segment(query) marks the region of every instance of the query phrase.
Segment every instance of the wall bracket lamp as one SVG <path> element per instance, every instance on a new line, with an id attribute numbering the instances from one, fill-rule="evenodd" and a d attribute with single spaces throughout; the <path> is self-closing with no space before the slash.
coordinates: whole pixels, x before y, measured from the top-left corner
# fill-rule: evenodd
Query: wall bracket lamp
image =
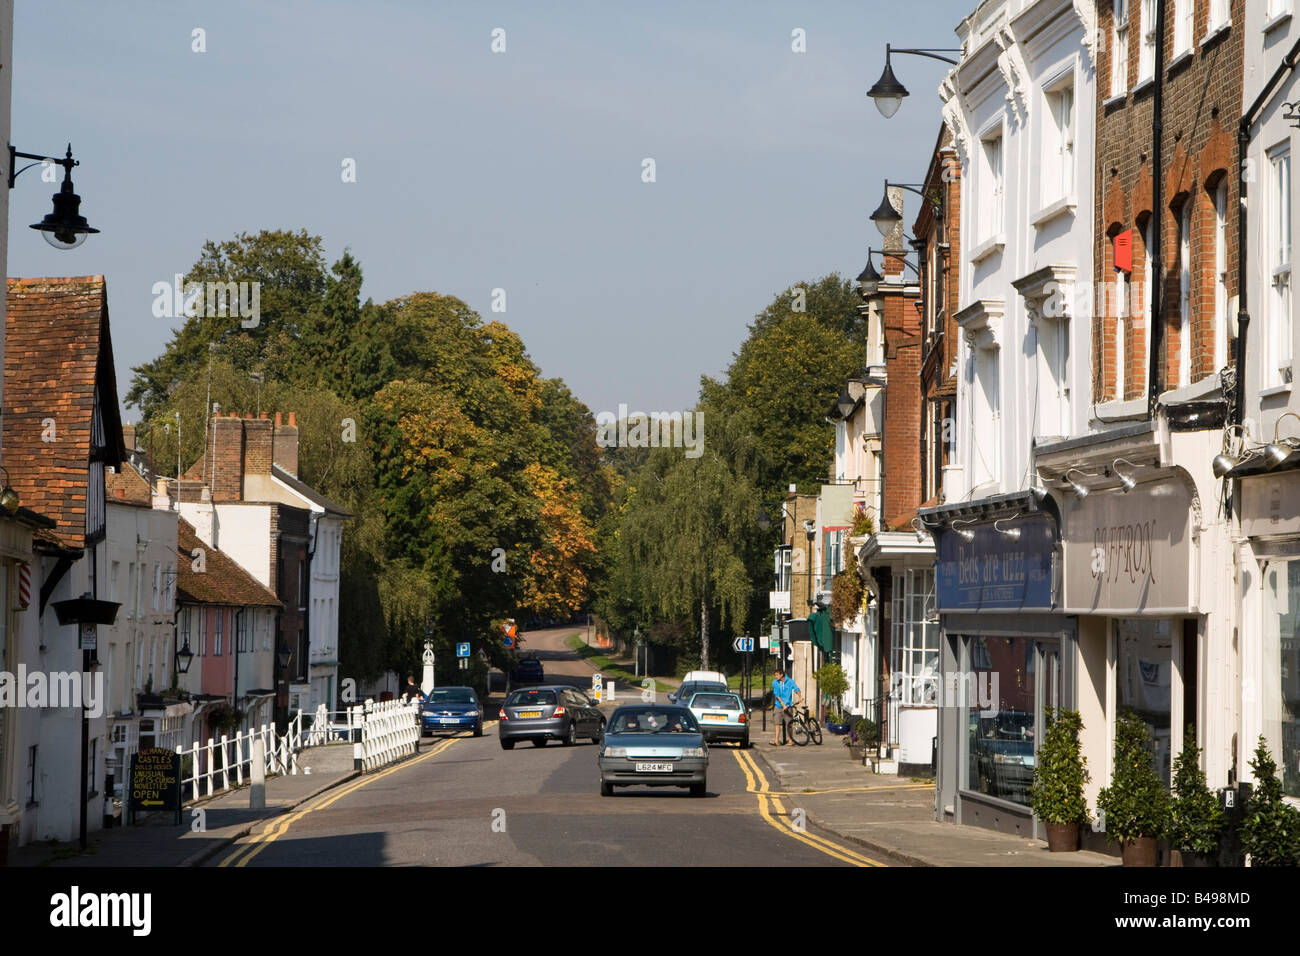
<path id="1" fill-rule="evenodd" d="M 8 183 L 10 189 L 14 188 L 17 176 L 33 166 L 48 163 L 64 166 L 64 178 L 60 191 L 53 196 L 53 211 L 45 216 L 40 223 L 32 224 L 30 228 L 40 231 L 48 244 L 57 249 L 72 249 L 82 244 L 88 235 L 98 233 L 79 212 L 80 197 L 75 193 L 70 171 L 80 163 L 73 159 L 69 143 L 65 159 L 18 151 L 10 143 L 9 152 L 10 159 Z M 15 167 L 18 158 L 35 160 L 20 170 Z"/>

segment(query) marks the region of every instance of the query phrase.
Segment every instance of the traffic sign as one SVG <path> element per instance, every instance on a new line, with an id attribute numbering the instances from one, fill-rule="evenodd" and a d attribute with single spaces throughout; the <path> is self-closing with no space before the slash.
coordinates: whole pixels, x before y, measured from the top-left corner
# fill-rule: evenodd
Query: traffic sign
<path id="1" fill-rule="evenodd" d="M 470 642 L 461 642 L 457 644 L 456 651 L 456 656 L 459 658 L 468 658 L 470 655 Z"/>
<path id="2" fill-rule="evenodd" d="M 738 637 L 733 640 L 733 649 L 738 652 L 743 653 L 752 653 L 754 649 L 754 639 L 751 637 Z"/>

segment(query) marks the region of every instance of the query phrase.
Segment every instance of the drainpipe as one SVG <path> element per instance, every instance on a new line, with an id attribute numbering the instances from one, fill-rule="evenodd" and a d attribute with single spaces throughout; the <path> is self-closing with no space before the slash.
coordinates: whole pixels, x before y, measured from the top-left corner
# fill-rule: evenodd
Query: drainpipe
<path id="1" fill-rule="evenodd" d="M 1147 419 L 1155 418 L 1158 397 L 1163 383 L 1161 358 L 1164 344 L 1164 331 L 1161 313 L 1161 291 L 1163 283 L 1161 252 L 1163 219 L 1163 184 L 1162 153 L 1164 64 L 1165 0 L 1156 0 L 1156 16 L 1155 83 L 1153 97 L 1153 139 L 1152 214 L 1154 221 L 1152 227 L 1151 272 L 1153 287 L 1151 291 L 1151 324 L 1149 366 Z"/>

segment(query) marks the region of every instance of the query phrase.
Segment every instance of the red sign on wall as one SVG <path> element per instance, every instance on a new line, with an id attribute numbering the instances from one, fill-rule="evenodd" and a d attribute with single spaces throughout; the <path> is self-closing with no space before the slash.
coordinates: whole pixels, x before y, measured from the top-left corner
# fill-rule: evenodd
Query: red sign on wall
<path id="1" fill-rule="evenodd" d="M 1133 237 L 1131 229 L 1117 234 L 1114 238 L 1114 252 L 1113 256 L 1114 266 L 1117 271 L 1132 272 L 1132 243 Z"/>

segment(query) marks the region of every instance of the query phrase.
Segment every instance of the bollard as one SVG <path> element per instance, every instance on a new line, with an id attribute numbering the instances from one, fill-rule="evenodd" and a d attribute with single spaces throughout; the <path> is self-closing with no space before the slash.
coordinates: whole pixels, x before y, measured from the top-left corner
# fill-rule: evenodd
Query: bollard
<path id="1" fill-rule="evenodd" d="M 252 741 L 251 754 L 251 764 L 250 809 L 262 809 L 266 808 L 265 777 L 265 743 L 259 736 Z"/>

